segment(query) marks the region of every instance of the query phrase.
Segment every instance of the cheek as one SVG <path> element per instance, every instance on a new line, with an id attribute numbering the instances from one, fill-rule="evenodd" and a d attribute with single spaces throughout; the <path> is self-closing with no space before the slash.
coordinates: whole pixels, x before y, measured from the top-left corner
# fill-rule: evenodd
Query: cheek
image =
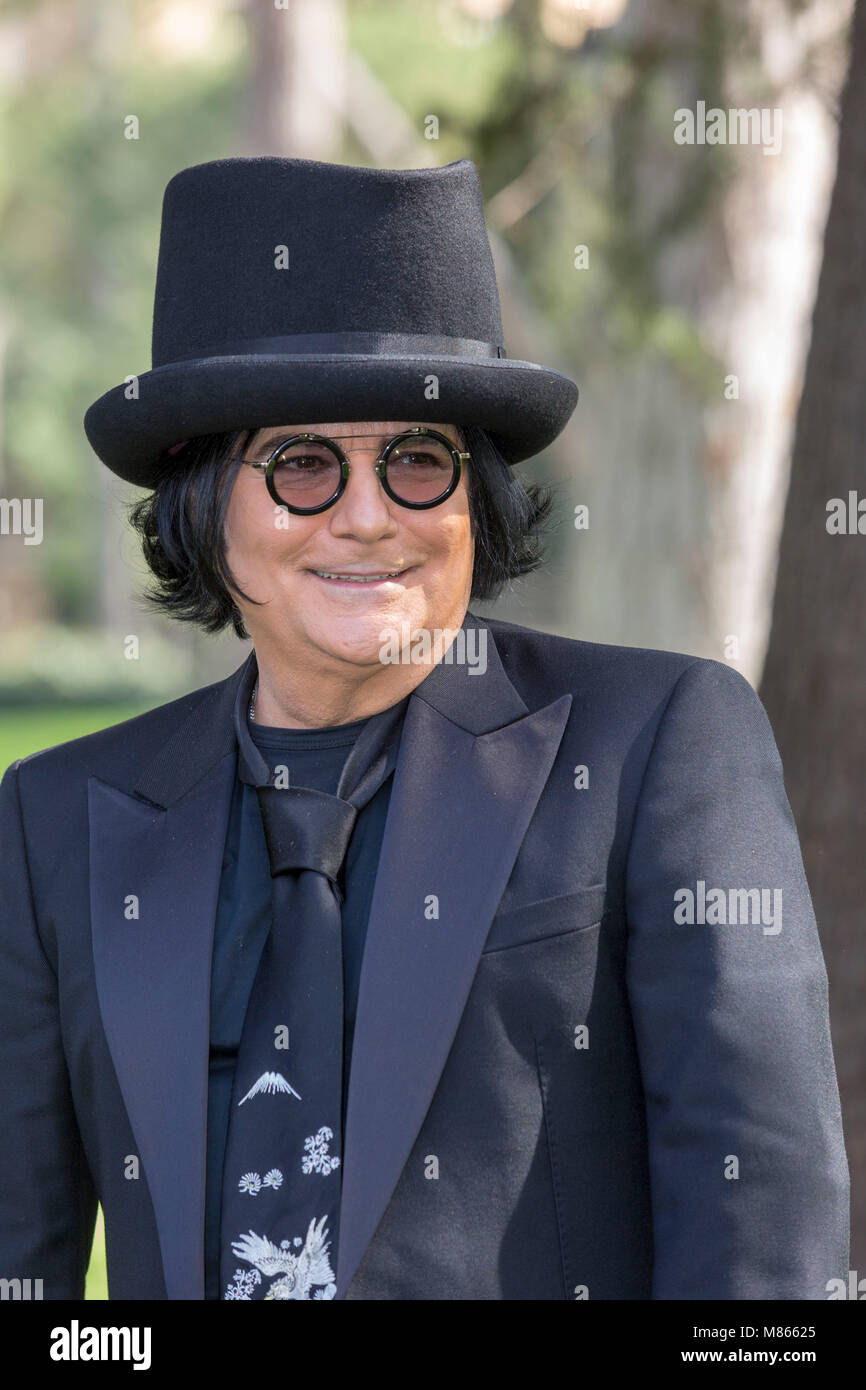
<path id="1" fill-rule="evenodd" d="M 472 569 L 473 557 L 473 543 L 468 512 L 461 512 L 450 519 L 444 530 L 442 550 L 444 557 L 447 561 L 449 573 L 455 580 Z"/>
<path id="2" fill-rule="evenodd" d="M 235 480 L 225 514 L 225 533 L 227 546 L 233 546 L 240 550 L 244 547 L 252 530 L 261 526 L 261 516 L 255 502 L 262 500 L 249 484 L 257 480 L 248 477 L 243 470 Z"/>
<path id="3" fill-rule="evenodd" d="M 468 514 L 457 512 L 438 521 L 432 530 L 428 530 L 423 537 L 428 554 L 428 558 L 422 582 L 430 599 L 450 605 L 462 597 L 470 587 L 473 568 L 473 545 Z"/>
<path id="4" fill-rule="evenodd" d="M 239 580 L 242 575 L 258 575 L 271 568 L 278 557 L 294 547 L 288 543 L 286 531 L 275 524 L 276 510 L 269 497 L 262 496 L 258 488 L 236 484 L 226 512 L 225 529 L 226 551 L 230 567 Z M 259 480 L 252 477 L 251 482 L 255 485 Z"/>
<path id="5" fill-rule="evenodd" d="M 229 568 L 243 591 L 259 600 L 267 599 L 270 592 L 268 577 L 274 562 L 274 531 L 268 521 L 267 509 L 264 509 L 264 521 L 258 506 L 253 506 L 249 499 L 232 497 L 225 520 L 225 551 Z"/>

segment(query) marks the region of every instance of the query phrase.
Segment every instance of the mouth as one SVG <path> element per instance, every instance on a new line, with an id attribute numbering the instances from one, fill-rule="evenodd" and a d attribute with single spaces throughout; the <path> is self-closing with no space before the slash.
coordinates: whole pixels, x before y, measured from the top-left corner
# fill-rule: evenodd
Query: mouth
<path id="1" fill-rule="evenodd" d="M 409 567 L 401 570 L 386 572 L 382 571 L 376 572 L 329 571 L 314 569 L 309 572 L 325 583 L 350 587 L 374 586 L 392 583 L 402 578 L 409 573 Z"/>

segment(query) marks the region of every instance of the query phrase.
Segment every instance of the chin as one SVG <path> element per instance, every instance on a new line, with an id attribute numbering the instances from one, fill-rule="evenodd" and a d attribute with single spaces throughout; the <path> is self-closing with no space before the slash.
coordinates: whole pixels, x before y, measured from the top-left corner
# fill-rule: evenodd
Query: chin
<path id="1" fill-rule="evenodd" d="M 346 661 L 359 666 L 381 666 L 380 652 L 384 639 L 380 634 L 388 625 L 388 619 L 383 617 L 378 620 L 360 620 L 356 618 L 350 621 L 324 626 L 310 632 L 310 640 L 323 652 L 339 660 Z"/>
<path id="2" fill-rule="evenodd" d="M 426 605 L 390 601 L 376 606 L 365 612 L 339 613 L 308 613 L 307 638 L 321 649 L 343 659 L 364 665 L 381 663 L 380 652 L 392 632 L 401 630 L 403 624 L 408 624 L 413 629 L 425 626 L 431 619 Z"/>

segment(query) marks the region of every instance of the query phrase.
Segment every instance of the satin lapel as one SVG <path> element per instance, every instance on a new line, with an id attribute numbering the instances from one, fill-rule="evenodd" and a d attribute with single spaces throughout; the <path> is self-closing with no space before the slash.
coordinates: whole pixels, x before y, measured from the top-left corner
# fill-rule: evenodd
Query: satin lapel
<path id="1" fill-rule="evenodd" d="M 346 1118 L 336 1298 L 343 1298 L 392 1194 L 425 1117 L 456 1032 L 492 920 L 557 753 L 572 702 L 569 694 L 530 714 L 508 679 L 487 629 L 488 669 L 484 675 L 470 675 L 467 667 L 438 665 L 412 698 L 407 709 L 369 917 L 360 982 Z"/>
<path id="2" fill-rule="evenodd" d="M 204 1299 L 203 1246 L 211 956 L 221 865 L 237 760 L 230 712 L 237 682 L 246 668 L 246 662 L 231 678 L 205 691 L 202 700 L 149 761 L 133 789 L 117 788 L 92 775 L 89 780 L 91 907 L 94 966 L 101 1017 L 154 1208 L 169 1299 Z"/>

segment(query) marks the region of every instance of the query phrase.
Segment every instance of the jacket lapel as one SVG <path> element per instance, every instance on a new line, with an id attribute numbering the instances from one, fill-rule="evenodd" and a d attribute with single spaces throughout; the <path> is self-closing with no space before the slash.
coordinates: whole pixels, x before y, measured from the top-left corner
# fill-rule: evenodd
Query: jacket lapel
<path id="1" fill-rule="evenodd" d="M 133 787 L 118 788 L 92 775 L 89 780 L 91 915 L 95 979 L 103 1025 L 154 1209 L 169 1300 L 204 1298 L 203 1250 L 211 955 L 221 866 L 236 765 L 236 747 L 230 715 L 237 685 L 247 662 L 226 681 L 213 686 L 157 753 Z"/>
<path id="2" fill-rule="evenodd" d="M 572 703 L 570 694 L 531 714 L 506 675 L 487 628 L 487 671 L 473 675 L 470 666 L 438 664 L 413 696 L 407 708 L 368 923 L 359 990 L 346 1116 L 336 1298 L 343 1298 L 388 1203 L 426 1115 L 460 1021 L 489 928 L 556 755 Z M 466 628 L 478 622 L 467 615 Z"/>

